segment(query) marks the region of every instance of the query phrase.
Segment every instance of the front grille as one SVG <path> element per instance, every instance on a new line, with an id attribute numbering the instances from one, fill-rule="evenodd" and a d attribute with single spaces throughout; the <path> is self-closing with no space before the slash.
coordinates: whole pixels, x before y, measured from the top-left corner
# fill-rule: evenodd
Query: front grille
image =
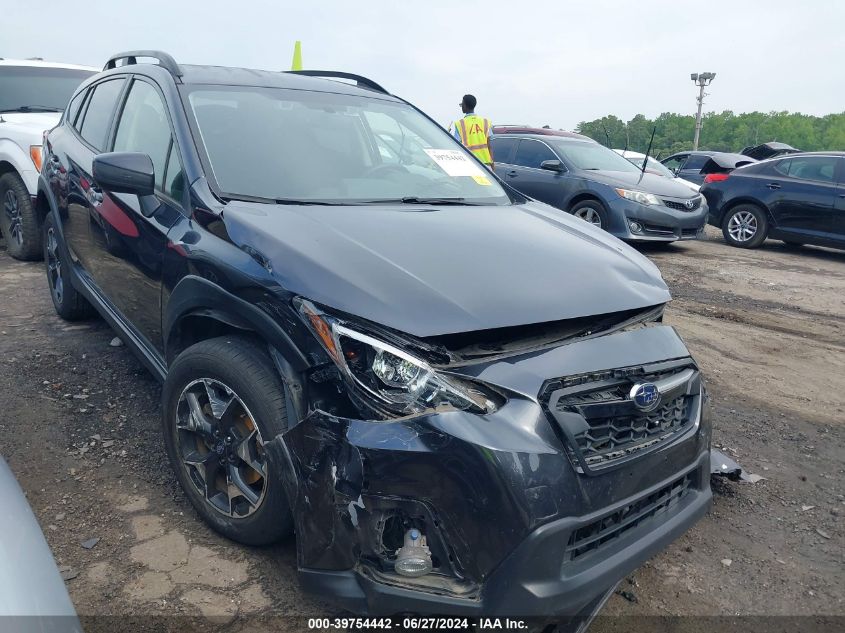
<path id="1" fill-rule="evenodd" d="M 693 207 L 688 207 L 682 202 L 672 201 L 674 200 L 663 199 L 662 201 L 664 205 L 670 208 L 682 211 L 686 211 L 690 212 L 695 210 L 699 208 L 701 203 L 701 196 L 697 196 L 696 198 L 693 198 Z"/>
<path id="2" fill-rule="evenodd" d="M 547 408 L 547 414 L 563 433 L 566 447 L 576 468 L 583 466 L 589 469 L 601 468 L 665 443 L 691 426 L 697 418 L 700 395 L 700 382 L 698 372 L 688 359 L 651 366 L 626 368 L 576 376 L 571 376 L 549 382 L 540 396 Z M 630 398 L 631 388 L 638 383 L 650 383 L 661 386 L 660 403 L 653 411 L 644 411 L 637 407 Z"/>
<path id="3" fill-rule="evenodd" d="M 570 536 L 565 551 L 564 562 L 571 562 L 587 554 L 598 550 L 609 543 L 618 539 L 624 534 L 649 520 L 671 512 L 688 492 L 695 487 L 695 472 L 683 476 L 672 483 L 613 512 L 589 524 L 576 529 Z"/>
<path id="4" fill-rule="evenodd" d="M 691 400 L 690 396 L 683 395 L 666 402 L 651 412 L 632 415 L 606 416 L 587 419 L 588 427 L 574 436 L 581 453 L 588 464 L 592 465 L 614 460 L 650 446 L 665 439 L 681 429 L 691 419 L 687 412 Z M 587 402 L 594 402 L 595 394 L 587 394 L 559 400 L 557 410 L 561 412 L 572 411 L 580 404 Z"/>

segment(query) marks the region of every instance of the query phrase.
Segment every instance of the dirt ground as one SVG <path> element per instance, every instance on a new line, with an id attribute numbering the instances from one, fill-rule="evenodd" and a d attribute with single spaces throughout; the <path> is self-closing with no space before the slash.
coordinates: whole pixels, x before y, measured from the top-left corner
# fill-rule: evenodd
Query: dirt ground
<path id="1" fill-rule="evenodd" d="M 713 510 L 686 535 L 625 580 L 605 608 L 604 615 L 845 615 L 845 459 L 845 253 L 817 248 L 791 249 L 771 240 L 754 252 L 727 247 L 715 231 L 707 240 L 645 250 L 661 269 L 675 297 L 666 319 L 678 329 L 705 370 L 714 405 L 714 443 L 763 480 L 755 484 L 716 482 Z M 19 479 L 66 576 L 71 597 L 88 630 L 111 630 L 107 616 L 138 616 L 137 630 L 153 615 L 204 617 L 203 631 L 253 631 L 304 628 L 305 620 L 266 622 L 273 615 L 326 616 L 338 611 L 299 590 L 295 573 L 294 540 L 270 548 L 252 549 L 232 544 L 204 527 L 182 495 L 167 463 L 159 429 L 159 386 L 125 347 L 111 347 L 114 334 L 101 320 L 68 325 L 53 313 L 42 264 L 19 263 L 8 257 L 0 243 L 0 449 Z M 602 618 L 591 630 L 614 630 L 612 618 Z M 81 545 L 90 539 L 99 539 L 91 548 Z"/>

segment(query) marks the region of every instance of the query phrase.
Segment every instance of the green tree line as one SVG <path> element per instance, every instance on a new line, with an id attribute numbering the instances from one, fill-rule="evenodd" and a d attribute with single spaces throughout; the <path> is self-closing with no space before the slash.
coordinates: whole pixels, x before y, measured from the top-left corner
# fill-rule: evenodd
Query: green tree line
<path id="1" fill-rule="evenodd" d="M 747 147 L 770 141 L 783 142 L 805 151 L 829 150 L 845 150 L 845 112 L 821 117 L 789 112 L 755 112 L 736 114 L 731 111 L 706 113 L 703 117 L 699 148 L 720 151 L 738 152 Z M 579 123 L 575 130 L 613 148 L 627 148 L 634 151 L 646 152 L 653 128 L 655 133 L 651 154 L 665 157 L 675 152 L 692 149 L 695 125 L 695 116 L 664 112 L 655 119 L 649 119 L 640 114 L 626 122 L 613 115 Z"/>

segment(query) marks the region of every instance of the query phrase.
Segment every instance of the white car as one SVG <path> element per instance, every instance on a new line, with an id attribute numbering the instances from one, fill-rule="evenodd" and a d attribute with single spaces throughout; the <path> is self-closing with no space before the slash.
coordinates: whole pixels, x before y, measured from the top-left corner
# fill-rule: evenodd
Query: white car
<path id="1" fill-rule="evenodd" d="M 649 156 L 646 168 L 647 171 L 672 179 L 687 186 L 694 191 L 698 192 L 700 188 L 697 184 L 675 176 L 669 169 L 653 157 Z M 643 162 L 645 154 L 628 150 L 618 149 L 613 150 L 621 155 L 637 167 L 642 168 Z"/>
<path id="2" fill-rule="evenodd" d="M 5 240 L 8 253 L 13 257 L 24 260 L 40 259 L 42 254 L 40 222 L 34 211 L 34 197 L 37 191 L 38 173 L 41 167 L 41 149 L 43 133 L 56 125 L 70 97 L 81 82 L 100 70 L 91 67 L 31 60 L 0 60 L 0 234 Z"/>

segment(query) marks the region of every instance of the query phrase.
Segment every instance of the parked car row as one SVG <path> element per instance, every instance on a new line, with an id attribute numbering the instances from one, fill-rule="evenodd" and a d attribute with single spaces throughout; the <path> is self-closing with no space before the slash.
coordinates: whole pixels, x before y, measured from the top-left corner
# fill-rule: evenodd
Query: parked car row
<path id="1" fill-rule="evenodd" d="M 511 126 L 495 127 L 490 142 L 495 164 L 495 172 L 504 182 L 525 195 L 572 214 L 624 240 L 672 242 L 678 240 L 696 239 L 703 231 L 708 211 L 704 198 L 688 186 L 662 174 L 655 174 L 652 170 L 639 168 L 620 155 L 587 137 L 569 132 Z"/>
<path id="2" fill-rule="evenodd" d="M 721 174 L 728 173 L 738 167 L 757 161 L 749 156 L 724 152 L 706 151 L 679 152 L 660 161 L 676 176 L 701 186 L 708 174 Z"/>
<path id="3" fill-rule="evenodd" d="M 594 224 L 633 238 L 692 238 L 707 212 L 702 198 L 685 186 L 640 170 L 612 151 L 579 137 L 500 132 L 493 139 L 501 182 L 436 123 L 371 80 L 342 73 L 293 73 L 182 65 L 160 51 L 117 54 L 74 92 L 59 124 L 46 135 L 35 210 L 43 222 L 47 281 L 57 313 L 67 320 L 102 314 L 163 385 L 161 411 L 165 445 L 176 476 L 195 510 L 212 528 L 241 543 L 262 544 L 296 533 L 298 571 L 305 587 L 355 612 L 483 615 L 588 615 L 601 605 L 616 583 L 690 527 L 710 506 L 710 420 L 701 371 L 674 329 L 661 323 L 669 290 L 651 261 Z M 556 209 L 517 191 L 532 184 Z M 559 211 L 594 211 L 591 223 Z"/>

